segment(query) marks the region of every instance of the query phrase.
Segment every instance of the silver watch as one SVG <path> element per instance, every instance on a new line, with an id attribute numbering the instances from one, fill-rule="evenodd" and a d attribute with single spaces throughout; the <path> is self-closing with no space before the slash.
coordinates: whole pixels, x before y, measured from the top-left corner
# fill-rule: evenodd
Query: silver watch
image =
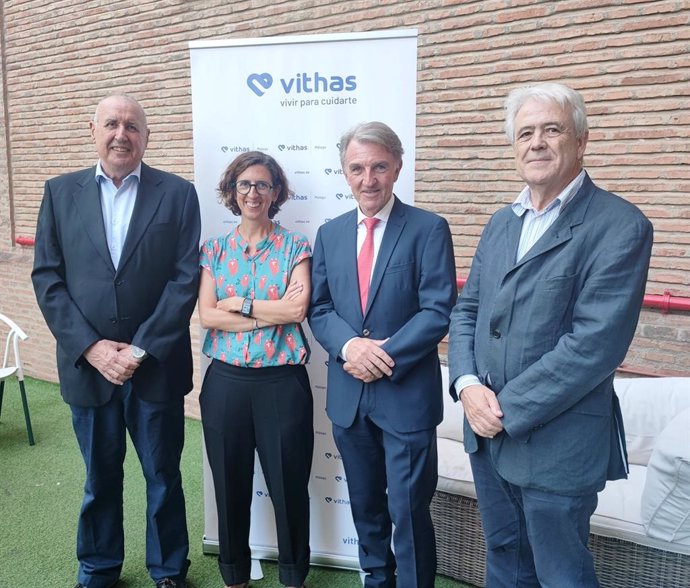
<path id="1" fill-rule="evenodd" d="M 133 358 L 140 362 L 144 360 L 148 357 L 148 353 L 145 350 L 133 345 L 131 346 L 132 350 L 132 354 Z"/>

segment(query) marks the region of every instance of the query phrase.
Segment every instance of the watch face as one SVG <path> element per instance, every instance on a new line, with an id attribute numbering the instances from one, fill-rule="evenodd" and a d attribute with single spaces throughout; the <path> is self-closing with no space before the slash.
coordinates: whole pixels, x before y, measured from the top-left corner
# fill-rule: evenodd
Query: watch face
<path id="1" fill-rule="evenodd" d="M 136 346 L 132 346 L 132 354 L 135 359 L 139 359 L 143 358 L 146 354 L 146 352 L 142 349 Z"/>

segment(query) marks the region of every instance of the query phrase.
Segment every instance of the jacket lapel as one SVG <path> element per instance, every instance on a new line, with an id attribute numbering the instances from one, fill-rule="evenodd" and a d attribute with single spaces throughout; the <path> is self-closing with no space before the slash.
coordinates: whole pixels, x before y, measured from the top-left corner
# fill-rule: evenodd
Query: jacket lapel
<path id="1" fill-rule="evenodd" d="M 99 188 L 95 176 L 95 166 L 85 171 L 83 175 L 77 180 L 74 194 L 75 208 L 82 222 L 85 231 L 97 252 L 108 266 L 115 270 L 108 247 L 104 224 Z"/>
<path id="2" fill-rule="evenodd" d="M 504 272 L 507 273 L 511 271 L 515 266 L 515 260 L 520 238 L 522 225 L 522 219 L 511 213 L 506 220 L 504 230 L 505 240 L 505 244 L 503 249 L 505 257 L 504 266 Z"/>
<path id="3" fill-rule="evenodd" d="M 355 209 L 349 213 L 342 226 L 342 233 L 336 241 L 337 243 L 341 243 L 343 247 L 342 251 L 341 260 L 344 265 L 344 274 L 347 278 L 346 283 L 354 285 L 348 290 L 352 297 L 350 303 L 361 310 L 361 304 L 359 294 L 357 256 L 357 210 Z"/>
<path id="4" fill-rule="evenodd" d="M 394 195 L 395 201 L 388 220 L 385 229 L 379 252 L 376 258 L 376 262 L 372 272 L 372 276 L 366 308 L 364 315 L 368 312 L 379 288 L 386 268 L 404 227 L 406 222 L 404 208 L 401 202 Z"/>
<path id="5" fill-rule="evenodd" d="M 141 174 L 136 200 L 123 248 L 118 270 L 124 267 L 131 257 L 151 222 L 161 203 L 164 193 L 150 167 L 142 163 Z"/>
<path id="6" fill-rule="evenodd" d="M 531 260 L 546 253 L 572 238 L 572 229 L 583 222 L 586 211 L 593 195 L 593 184 L 587 174 L 580 189 L 556 220 L 519 262 L 515 263 L 514 259 L 517 243 L 512 250 L 513 262 L 511 271 L 520 267 Z M 522 223 L 520 221 L 518 228 L 517 238 L 519 238 Z"/>

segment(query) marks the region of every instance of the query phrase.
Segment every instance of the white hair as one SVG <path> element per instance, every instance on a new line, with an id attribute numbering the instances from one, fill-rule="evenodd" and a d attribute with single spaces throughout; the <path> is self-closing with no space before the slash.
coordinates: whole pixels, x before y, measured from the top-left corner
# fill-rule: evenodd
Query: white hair
<path id="1" fill-rule="evenodd" d="M 562 84 L 548 82 L 514 89 L 510 92 L 505 102 L 505 120 L 504 127 L 506 135 L 512 145 L 515 140 L 514 122 L 518 112 L 526 102 L 532 99 L 555 102 L 563 108 L 569 110 L 573 119 L 575 135 L 578 139 L 584 136 L 588 130 L 587 118 L 584 100 L 578 92 Z"/>

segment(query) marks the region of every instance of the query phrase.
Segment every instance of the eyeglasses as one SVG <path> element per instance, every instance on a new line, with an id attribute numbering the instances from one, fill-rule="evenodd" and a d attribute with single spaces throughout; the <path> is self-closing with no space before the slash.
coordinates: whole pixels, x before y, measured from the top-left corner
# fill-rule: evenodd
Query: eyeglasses
<path id="1" fill-rule="evenodd" d="M 244 195 L 248 195 L 250 192 L 252 187 L 254 187 L 257 193 L 263 196 L 268 195 L 274 186 L 264 181 L 259 181 L 254 183 L 244 180 L 234 183 L 234 187 L 239 194 Z"/>

